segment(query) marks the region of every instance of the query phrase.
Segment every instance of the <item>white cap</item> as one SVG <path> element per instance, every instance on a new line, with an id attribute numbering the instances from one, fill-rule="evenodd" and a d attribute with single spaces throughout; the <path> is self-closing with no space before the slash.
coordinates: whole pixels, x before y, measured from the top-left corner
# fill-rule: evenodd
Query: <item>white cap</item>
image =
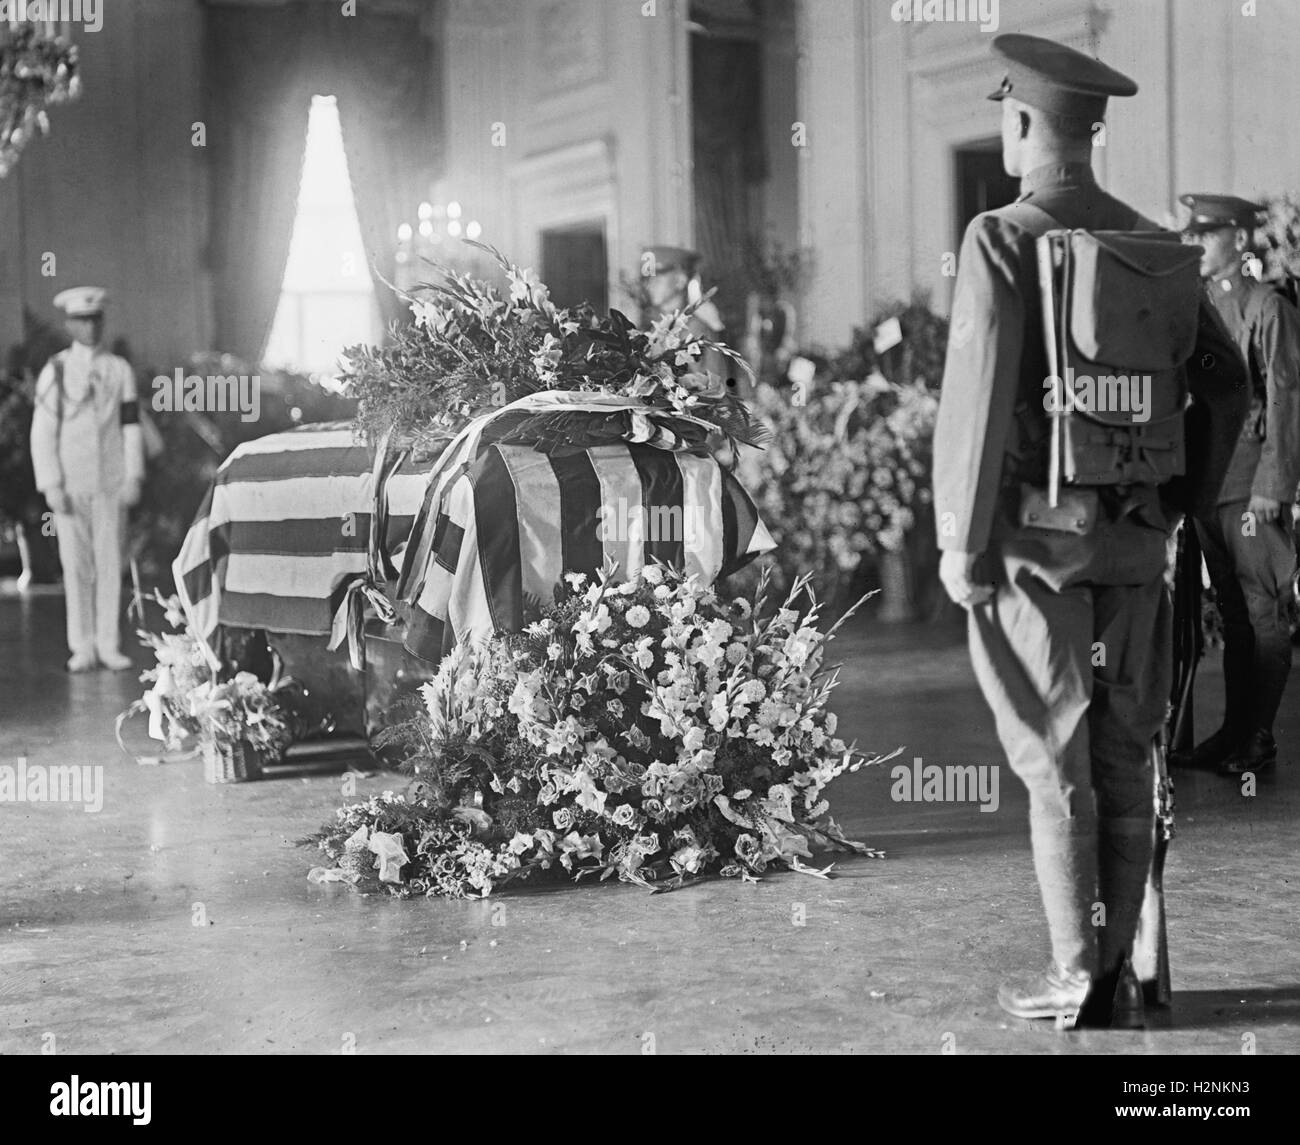
<path id="1" fill-rule="evenodd" d="M 68 289 L 57 295 L 53 301 L 55 307 L 63 311 L 69 318 L 91 317 L 102 313 L 109 294 L 104 288 L 87 286 Z"/>

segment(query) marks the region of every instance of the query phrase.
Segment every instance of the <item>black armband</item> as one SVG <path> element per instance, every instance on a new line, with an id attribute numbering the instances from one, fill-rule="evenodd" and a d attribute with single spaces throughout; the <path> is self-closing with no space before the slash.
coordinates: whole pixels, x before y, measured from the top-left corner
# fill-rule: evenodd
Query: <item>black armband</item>
<path id="1" fill-rule="evenodd" d="M 133 400 L 131 401 L 125 401 L 121 402 L 120 424 L 124 426 L 139 423 L 139 407 L 137 401 Z"/>

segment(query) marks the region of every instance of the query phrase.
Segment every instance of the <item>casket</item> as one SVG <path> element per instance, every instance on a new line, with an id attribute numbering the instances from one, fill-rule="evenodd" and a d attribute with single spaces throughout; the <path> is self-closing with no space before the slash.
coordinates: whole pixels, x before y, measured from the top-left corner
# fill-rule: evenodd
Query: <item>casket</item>
<path id="1" fill-rule="evenodd" d="M 243 633 L 243 665 L 254 671 L 260 633 L 309 693 L 305 723 L 320 735 L 375 734 L 386 710 L 432 675 L 440 655 L 458 639 L 480 639 L 522 627 L 527 604 L 548 601 L 563 573 L 593 573 L 613 562 L 621 580 L 653 560 L 683 568 L 709 584 L 774 546 L 747 492 L 716 458 L 643 441 L 609 442 L 584 448 L 510 444 L 501 437 L 513 407 L 479 420 L 432 460 L 397 449 L 373 450 L 354 441 L 350 428 L 339 424 L 304 427 L 240 445 L 221 467 L 174 564 L 177 589 L 193 631 L 211 646 L 215 663 L 236 630 Z M 596 398 L 594 408 L 619 408 Z"/>

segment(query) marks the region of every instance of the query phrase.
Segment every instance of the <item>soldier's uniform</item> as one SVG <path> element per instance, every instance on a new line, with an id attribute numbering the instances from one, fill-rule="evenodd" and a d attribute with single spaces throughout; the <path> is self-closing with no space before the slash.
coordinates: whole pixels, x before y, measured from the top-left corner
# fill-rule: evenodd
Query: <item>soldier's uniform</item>
<path id="1" fill-rule="evenodd" d="M 31 434 L 31 451 L 37 486 L 55 511 L 55 528 L 64 578 L 69 666 L 72 671 L 88 670 L 98 663 L 119 671 L 132 665 L 120 650 L 121 545 L 126 506 L 138 497 L 144 470 L 144 451 L 139 425 L 135 376 L 127 361 L 101 348 L 75 343 L 49 360 L 38 379 Z M 54 302 L 70 318 L 93 318 L 101 315 L 107 293 L 100 288 L 77 288 L 61 293 Z"/>
<path id="2" fill-rule="evenodd" d="M 689 281 L 696 278 L 701 257 L 698 252 L 686 248 L 666 245 L 646 247 L 642 255 L 643 274 L 649 276 L 681 270 Z M 686 318 L 685 327 L 692 337 L 716 342 L 722 341 L 725 330 L 720 314 L 710 298 L 702 303 Z M 716 350 L 706 350 L 698 360 L 700 367 L 724 378 L 734 377 L 740 372 L 735 363 Z M 646 318 L 653 320 L 666 313 L 685 308 L 691 299 L 685 288 L 680 296 L 658 311 L 652 311 Z"/>
<path id="3" fill-rule="evenodd" d="M 1292 663 L 1289 605 L 1296 562 L 1290 509 L 1300 477 L 1300 313 L 1272 287 L 1245 275 L 1239 260 L 1230 273 L 1214 280 L 1208 290 L 1214 306 L 1235 339 L 1248 368 L 1252 403 L 1214 511 L 1197 517 L 1196 528 L 1223 618 L 1226 704 L 1224 726 L 1197 749 L 1190 762 L 1197 766 L 1221 763 L 1223 772 L 1234 774 L 1270 767 L 1276 760 L 1272 729 Z M 1192 214 L 1185 231 L 1192 237 L 1224 226 L 1252 231 L 1263 207 L 1233 196 L 1195 194 L 1180 197 Z M 1247 512 L 1252 494 L 1280 502 L 1278 520 L 1269 523 Z"/>
<path id="4" fill-rule="evenodd" d="M 975 578 L 995 586 L 992 598 L 969 609 L 969 641 L 973 664 L 1011 768 L 1028 787 L 1032 849 L 1057 966 L 1083 980 L 1114 977 L 1132 944 L 1155 840 L 1151 745 L 1165 717 L 1171 672 L 1170 608 L 1164 580 L 1168 534 L 1188 504 L 1213 504 L 1244 409 L 1244 384 L 1238 355 L 1205 303 L 1189 387 L 1195 399 L 1187 424 L 1187 478 L 1170 487 L 1101 488 L 1099 520 L 1086 536 L 1018 524 L 1022 485 L 1045 486 L 1050 422 L 1044 407 L 1044 380 L 1051 375 L 1043 341 L 1035 240 L 1048 229 L 1151 230 L 1156 225 L 1099 188 L 1087 163 L 1060 162 L 1025 173 L 1017 203 L 976 216 L 963 240 L 934 445 L 934 492 L 939 546 L 944 550 L 983 555 Z M 1007 35 L 993 40 L 1009 71 L 994 99 L 1010 95 L 1033 108 L 1098 121 L 1109 95 L 1132 95 L 1137 85 L 1098 61 L 1038 37 Z M 1093 920 L 1097 901 L 1105 903 L 1105 925 L 1098 933 Z"/>

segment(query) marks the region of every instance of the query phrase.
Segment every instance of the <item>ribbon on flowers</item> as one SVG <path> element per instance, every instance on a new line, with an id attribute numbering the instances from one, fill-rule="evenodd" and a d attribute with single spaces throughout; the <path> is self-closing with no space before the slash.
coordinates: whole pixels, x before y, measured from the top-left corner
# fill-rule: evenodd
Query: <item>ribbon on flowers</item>
<path id="1" fill-rule="evenodd" d="M 406 450 L 390 451 L 391 430 L 378 443 L 371 475 L 373 499 L 367 548 L 366 571 L 349 577 L 332 621 L 328 650 L 335 650 L 347 639 L 351 666 L 359 671 L 364 669 L 364 631 L 365 609 L 368 602 L 382 622 L 388 626 L 397 620 L 397 612 L 384 590 L 389 578 L 397 574 L 384 548 L 387 525 L 387 483 L 405 459 Z"/>
<path id="2" fill-rule="evenodd" d="M 171 666 L 164 664 L 159 668 L 157 680 L 152 688 L 143 695 L 143 703 L 149 715 L 148 732 L 151 738 L 161 741 L 165 740 L 163 716 L 163 697 L 173 687 Z"/>
<path id="3" fill-rule="evenodd" d="M 366 603 L 370 605 L 384 624 L 393 624 L 397 617 L 396 610 L 381 586 L 369 582 L 367 574 L 355 574 L 348 582 L 342 601 L 334 615 L 328 649 L 335 650 L 347 639 L 350 663 L 358 671 L 364 668 L 363 640 Z"/>
<path id="4" fill-rule="evenodd" d="M 527 395 L 479 417 L 463 428 L 444 450 L 429 473 L 424 500 L 412 528 L 396 590 L 397 599 L 410 603 L 418 598 L 431 552 L 439 507 L 446 492 L 478 457 L 485 429 L 504 415 L 517 413 L 633 411 L 634 440 L 644 440 L 640 435 L 654 436 L 653 415 L 659 411 L 641 399 L 596 393 L 550 390 Z M 694 422 L 711 431 L 712 424 L 691 415 L 673 412 L 674 419 Z"/>

